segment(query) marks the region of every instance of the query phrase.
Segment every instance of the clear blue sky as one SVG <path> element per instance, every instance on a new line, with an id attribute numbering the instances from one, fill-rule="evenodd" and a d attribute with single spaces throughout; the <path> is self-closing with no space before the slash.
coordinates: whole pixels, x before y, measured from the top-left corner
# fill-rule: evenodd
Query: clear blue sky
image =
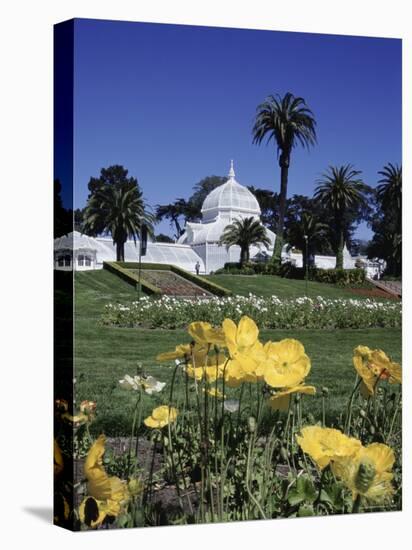
<path id="1" fill-rule="evenodd" d="M 401 163 L 401 41 L 397 39 L 347 37 L 327 35 L 88 20 L 75 20 L 75 207 L 84 207 L 87 197 L 87 184 L 90 176 L 98 176 L 100 168 L 122 163 L 138 179 L 148 203 L 153 206 L 190 195 L 194 184 L 207 175 L 225 175 L 229 168 L 229 160 L 234 158 L 237 180 L 242 184 L 278 190 L 280 176 L 274 146 L 252 145 L 251 131 L 256 107 L 269 94 L 290 92 L 305 98 L 317 119 L 318 145 L 309 152 L 297 148 L 293 153 L 289 177 L 289 196 L 295 193 L 312 195 L 316 180 L 329 164 L 352 163 L 363 172 L 364 180 L 374 187 L 378 181 L 377 171 L 387 162 Z M 369 237 L 371 232 L 365 227 L 360 227 L 356 236 Z M 162 223 L 156 231 L 168 232 L 168 223 Z"/>

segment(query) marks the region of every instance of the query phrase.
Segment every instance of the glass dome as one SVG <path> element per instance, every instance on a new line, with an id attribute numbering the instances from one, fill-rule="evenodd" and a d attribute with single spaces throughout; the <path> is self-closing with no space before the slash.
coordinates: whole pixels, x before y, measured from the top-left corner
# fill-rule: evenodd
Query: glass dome
<path id="1" fill-rule="evenodd" d="M 210 221 L 214 219 L 221 213 L 229 213 L 231 218 L 240 213 L 244 215 L 255 216 L 260 216 L 261 211 L 256 197 L 245 187 L 240 184 L 236 181 L 233 166 L 233 161 L 231 161 L 231 167 L 229 173 L 227 182 L 213 190 L 206 198 L 201 208 L 202 216 L 204 221 Z"/>

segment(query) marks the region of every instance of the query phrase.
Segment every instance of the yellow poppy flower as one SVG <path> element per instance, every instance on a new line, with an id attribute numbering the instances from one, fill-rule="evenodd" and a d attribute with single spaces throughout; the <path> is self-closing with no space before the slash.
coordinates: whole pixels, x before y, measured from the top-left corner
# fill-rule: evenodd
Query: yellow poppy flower
<path id="1" fill-rule="evenodd" d="M 308 374 L 310 372 L 311 364 L 309 357 L 305 353 L 304 346 L 298 341 L 294 339 L 284 339 L 278 342 L 267 342 L 264 347 L 264 351 L 266 358 L 261 364 L 257 372 L 259 376 L 262 375 L 266 383 L 272 387 L 292 387 L 300 384 Z"/>
<path id="2" fill-rule="evenodd" d="M 260 362 L 264 359 L 263 347 L 262 343 L 258 341 L 259 330 L 254 321 L 247 316 L 243 316 L 239 322 L 238 326 L 230 319 L 224 319 L 222 326 L 226 341 L 226 345 L 229 351 L 232 365 L 232 370 L 236 368 L 242 370 L 244 376 L 250 375 L 248 381 L 256 381 L 256 372 Z"/>
<path id="3" fill-rule="evenodd" d="M 153 410 L 151 416 L 147 417 L 144 421 L 145 425 L 150 428 L 162 428 L 171 423 L 175 422 L 178 412 L 176 408 L 165 405 L 157 407 Z"/>
<path id="4" fill-rule="evenodd" d="M 215 397 L 221 399 L 226 397 L 220 390 L 215 388 L 216 387 L 212 387 L 207 389 L 203 388 L 203 392 L 206 393 L 212 397 Z"/>
<path id="5" fill-rule="evenodd" d="M 391 482 L 393 478 L 392 469 L 395 459 L 394 453 L 392 449 L 386 445 L 381 443 L 373 443 L 366 447 L 361 447 L 355 455 L 351 457 L 342 457 L 332 464 L 332 468 L 335 475 L 341 479 L 352 492 L 353 501 L 360 495 L 371 502 L 380 502 L 393 494 L 394 490 Z"/>
<path id="6" fill-rule="evenodd" d="M 398 383 L 402 383 L 402 373 L 401 366 L 397 363 L 392 362 L 385 352 L 379 349 L 372 350 L 366 346 L 357 346 L 354 350 L 353 361 L 354 367 L 358 374 L 362 379 L 361 392 L 365 398 L 374 394 L 376 386 L 379 380 L 388 380 L 390 384 Z"/>
<path id="7" fill-rule="evenodd" d="M 55 476 L 59 475 L 62 471 L 64 467 L 64 465 L 63 456 L 60 448 L 56 440 L 54 440 L 54 476 Z"/>
<path id="8" fill-rule="evenodd" d="M 107 517 L 111 517 L 113 518 L 118 516 L 121 510 L 119 502 L 111 500 L 106 501 L 102 501 L 88 495 L 81 503 L 79 507 L 79 515 L 81 522 L 92 528 L 96 528 L 102 524 Z"/>
<path id="9" fill-rule="evenodd" d="M 187 365 L 186 371 L 189 376 L 199 381 L 206 377 L 208 382 L 214 382 L 223 376 L 226 361 L 226 357 L 222 354 L 215 354 L 204 356 L 198 353 L 193 358 L 195 364 L 195 368 L 192 364 Z"/>
<path id="10" fill-rule="evenodd" d="M 203 345 L 214 345 L 222 347 L 225 346 L 225 334 L 221 328 L 214 328 L 210 323 L 206 322 L 194 322 L 189 325 L 188 330 L 190 335 L 196 343 Z"/>
<path id="11" fill-rule="evenodd" d="M 96 402 L 88 400 L 83 400 L 85 401 L 82 401 L 79 408 L 81 413 L 86 415 L 87 416 L 89 421 L 92 421 L 95 417 L 96 406 L 97 406 Z"/>
<path id="12" fill-rule="evenodd" d="M 189 344 L 181 344 L 176 346 L 174 351 L 166 352 L 157 355 L 156 359 L 159 361 L 169 361 L 177 359 L 187 359 L 190 355 L 192 346 Z"/>
<path id="13" fill-rule="evenodd" d="M 76 428 L 88 422 L 89 418 L 86 414 L 82 413 L 75 415 L 71 415 L 67 412 L 61 415 L 61 419 L 66 423 L 70 424 L 75 428 Z"/>
<path id="14" fill-rule="evenodd" d="M 287 411 L 289 407 L 291 396 L 292 394 L 296 393 L 312 395 L 316 394 L 316 388 L 313 386 L 305 386 L 304 384 L 285 389 L 280 391 L 273 395 L 269 398 L 268 402 L 272 409 L 277 410 L 283 411 Z"/>
<path id="15" fill-rule="evenodd" d="M 250 381 L 251 382 L 256 381 L 256 376 L 253 377 L 253 374 L 247 374 L 243 369 L 239 362 L 230 360 L 226 366 L 224 375 L 225 379 L 225 385 L 231 388 L 237 388 L 243 383 Z"/>
<path id="16" fill-rule="evenodd" d="M 103 466 L 102 461 L 105 450 L 105 436 L 101 434 L 90 449 L 87 455 L 84 466 L 84 473 L 87 480 L 88 494 L 99 501 L 113 501 L 119 503 L 127 500 L 127 489 L 124 483 L 117 477 L 109 477 Z"/>
<path id="17" fill-rule="evenodd" d="M 301 435 L 296 436 L 297 442 L 304 452 L 308 454 L 321 469 L 325 468 L 330 462 L 343 457 L 352 457 L 361 447 L 361 443 L 357 439 L 348 437 L 339 430 L 330 428 L 323 428 L 319 426 L 309 426 L 301 429 Z"/>

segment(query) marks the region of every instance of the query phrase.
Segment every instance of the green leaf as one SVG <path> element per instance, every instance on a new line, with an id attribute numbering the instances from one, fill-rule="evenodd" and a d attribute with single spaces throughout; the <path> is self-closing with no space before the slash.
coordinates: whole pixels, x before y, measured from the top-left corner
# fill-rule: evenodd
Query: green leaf
<path id="1" fill-rule="evenodd" d="M 315 514 L 313 506 L 310 504 L 304 504 L 300 506 L 297 515 L 299 517 L 307 517 L 314 516 Z"/>

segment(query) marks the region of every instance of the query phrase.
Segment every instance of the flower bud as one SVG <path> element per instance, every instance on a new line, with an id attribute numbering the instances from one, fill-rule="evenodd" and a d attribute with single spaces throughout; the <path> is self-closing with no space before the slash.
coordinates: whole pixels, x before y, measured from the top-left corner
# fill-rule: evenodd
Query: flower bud
<path id="1" fill-rule="evenodd" d="M 288 459 L 288 453 L 285 447 L 281 447 L 280 451 L 280 455 L 282 459 L 282 460 L 287 461 Z"/>
<path id="2" fill-rule="evenodd" d="M 363 409 L 361 409 L 359 414 L 361 414 L 359 415 L 363 418 L 366 418 L 367 415 L 365 410 Z"/>
<path id="3" fill-rule="evenodd" d="M 250 433 L 254 433 L 256 429 L 256 422 L 255 418 L 251 416 L 251 417 L 248 418 L 248 426 Z"/>
<path id="4" fill-rule="evenodd" d="M 129 480 L 128 486 L 128 490 L 130 494 L 132 497 L 136 496 L 142 492 L 143 488 L 143 484 L 139 479 L 133 478 Z"/>
<path id="5" fill-rule="evenodd" d="M 321 393 L 322 391 L 322 396 L 326 397 L 328 395 L 329 391 L 329 390 L 325 385 L 323 388 L 322 386 Z"/>

